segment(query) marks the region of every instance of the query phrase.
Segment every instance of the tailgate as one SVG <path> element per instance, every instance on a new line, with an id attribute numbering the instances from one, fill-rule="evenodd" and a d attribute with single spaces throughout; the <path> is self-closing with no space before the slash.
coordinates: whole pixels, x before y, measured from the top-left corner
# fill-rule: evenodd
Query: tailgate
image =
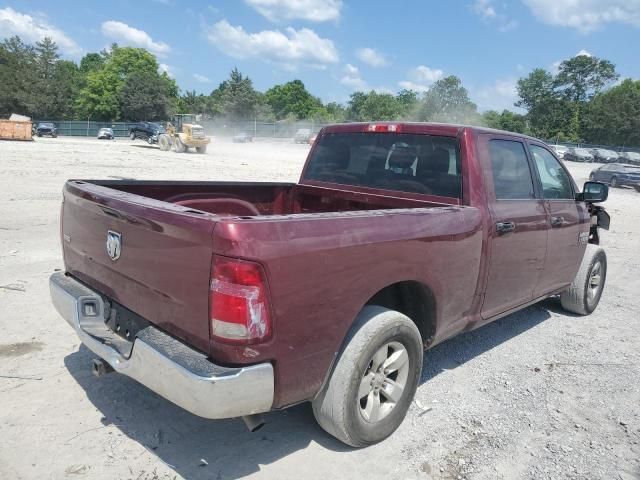
<path id="1" fill-rule="evenodd" d="M 61 224 L 64 259 L 67 272 L 132 311 L 204 352 L 209 350 L 208 297 L 212 251 L 212 235 L 215 224 L 215 216 L 176 205 L 93 184 L 88 181 L 70 180 L 65 185 Z M 111 236 L 111 257 L 107 247 L 108 236 Z M 121 250 L 115 248 L 119 242 Z"/>

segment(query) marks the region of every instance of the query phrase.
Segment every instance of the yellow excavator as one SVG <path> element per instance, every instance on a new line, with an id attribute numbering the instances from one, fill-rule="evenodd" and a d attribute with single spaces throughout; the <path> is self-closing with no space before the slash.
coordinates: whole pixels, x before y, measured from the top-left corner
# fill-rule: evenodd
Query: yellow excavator
<path id="1" fill-rule="evenodd" d="M 211 140 L 205 136 L 204 128 L 200 125 L 196 123 L 196 116 L 193 114 L 175 114 L 167 125 L 166 132 L 158 137 L 158 145 L 162 151 L 168 151 L 173 148 L 176 153 L 184 153 L 190 148 L 194 148 L 198 153 L 202 154 L 206 153 L 207 146 Z"/>

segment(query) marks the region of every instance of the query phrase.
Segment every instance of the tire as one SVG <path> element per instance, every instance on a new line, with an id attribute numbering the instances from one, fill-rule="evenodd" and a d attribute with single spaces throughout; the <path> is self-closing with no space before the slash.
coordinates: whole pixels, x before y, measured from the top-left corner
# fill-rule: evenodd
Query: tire
<path id="1" fill-rule="evenodd" d="M 616 188 L 618 185 L 617 177 L 615 176 L 613 176 L 610 181 L 610 185 L 612 188 Z"/>
<path id="2" fill-rule="evenodd" d="M 42 134 L 41 133 L 37 133 L 38 138 L 39 137 L 42 137 Z"/>
<path id="3" fill-rule="evenodd" d="M 147 139 L 147 143 L 150 145 L 153 145 L 154 143 L 154 141 L 152 137 L 148 137 Z"/>
<path id="4" fill-rule="evenodd" d="M 136 136 L 134 132 L 130 132 L 129 136 L 130 140 L 134 141 L 136 138 Z"/>
<path id="5" fill-rule="evenodd" d="M 579 269 L 569 289 L 563 292 L 560 296 L 561 303 L 563 308 L 568 311 L 580 315 L 590 315 L 596 308 L 600 299 L 606 282 L 607 264 L 607 258 L 604 249 L 592 244 L 588 244 Z"/>
<path id="6" fill-rule="evenodd" d="M 356 319 L 328 381 L 312 402 L 314 417 L 324 430 L 346 444 L 355 447 L 362 447 L 379 442 L 391 435 L 403 421 L 416 391 L 422 368 L 423 346 L 420 334 L 415 324 L 406 316 L 398 312 L 377 306 L 365 306 Z M 398 369 L 387 373 L 381 370 L 393 356 Z M 398 396 L 393 399 L 386 393 L 391 385 L 397 386 L 389 392 L 397 391 Z"/>
<path id="7" fill-rule="evenodd" d="M 166 151 L 170 150 L 171 146 L 171 142 L 169 136 L 165 134 L 161 134 L 158 139 L 158 144 L 161 151 Z"/>
<path id="8" fill-rule="evenodd" d="M 176 152 L 179 153 L 183 153 L 186 151 L 186 147 L 179 137 L 176 136 L 175 138 L 174 147 Z"/>
<path id="9" fill-rule="evenodd" d="M 592 172 L 589 177 L 589 178 L 590 181 L 594 181 L 595 179 L 594 175 L 593 174 Z"/>
<path id="10" fill-rule="evenodd" d="M 207 149 L 207 146 L 206 145 L 199 147 L 194 147 L 196 148 L 196 152 L 200 154 L 205 154 Z"/>

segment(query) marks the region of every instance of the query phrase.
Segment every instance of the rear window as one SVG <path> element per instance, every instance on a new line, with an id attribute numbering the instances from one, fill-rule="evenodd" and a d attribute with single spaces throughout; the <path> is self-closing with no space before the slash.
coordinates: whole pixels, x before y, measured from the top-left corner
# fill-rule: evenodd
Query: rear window
<path id="1" fill-rule="evenodd" d="M 458 140 L 452 137 L 425 135 L 386 133 L 330 133 L 322 136 L 310 157 L 305 179 L 340 184 L 449 197 L 460 198 L 461 192 L 460 158 Z"/>

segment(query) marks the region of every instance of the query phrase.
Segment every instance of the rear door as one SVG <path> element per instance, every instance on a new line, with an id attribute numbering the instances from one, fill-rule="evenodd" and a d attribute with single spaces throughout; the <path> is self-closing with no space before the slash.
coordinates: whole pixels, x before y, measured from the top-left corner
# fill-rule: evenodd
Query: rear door
<path id="1" fill-rule="evenodd" d="M 556 157 L 542 144 L 530 142 L 529 147 L 537 172 L 537 176 L 548 216 L 549 228 L 546 260 L 535 291 L 534 296 L 540 296 L 559 289 L 571 283 L 575 276 L 585 250 L 588 239 L 589 225 L 589 215 L 584 202 L 575 201 L 575 185 L 566 169 Z"/>
<path id="2" fill-rule="evenodd" d="M 539 191 L 535 182 L 525 143 L 518 138 L 493 135 L 480 135 L 479 142 L 492 226 L 489 236 L 490 260 L 482 312 L 483 319 L 487 319 L 530 301 L 544 263 L 546 251 L 548 223 L 544 202 L 539 196 Z"/>

